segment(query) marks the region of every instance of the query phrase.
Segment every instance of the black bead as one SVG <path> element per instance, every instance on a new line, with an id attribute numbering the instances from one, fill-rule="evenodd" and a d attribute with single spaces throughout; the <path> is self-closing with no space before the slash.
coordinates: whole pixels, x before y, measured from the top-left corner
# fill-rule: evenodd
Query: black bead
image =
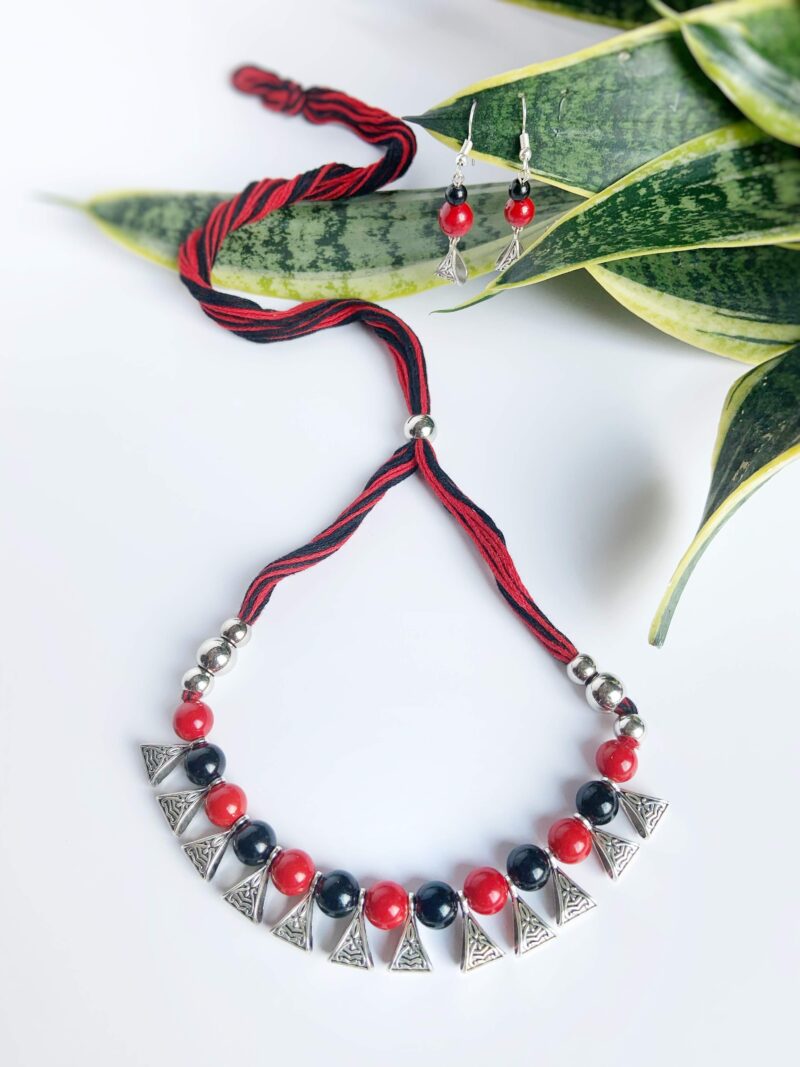
<path id="1" fill-rule="evenodd" d="M 249 866 L 258 866 L 265 863 L 276 844 L 276 835 L 271 826 L 264 821 L 254 820 L 248 822 L 235 832 L 232 841 L 235 853 L 240 862 Z"/>
<path id="2" fill-rule="evenodd" d="M 581 786 L 576 795 L 576 808 L 579 813 L 595 825 L 603 825 L 611 821 L 618 812 L 619 804 L 618 794 L 610 783 L 600 780 L 588 782 Z"/>
<path id="3" fill-rule="evenodd" d="M 523 181 L 519 179 L 514 179 L 508 187 L 509 195 L 513 201 L 521 201 L 530 197 L 531 189 L 530 181 Z"/>
<path id="4" fill-rule="evenodd" d="M 458 895 L 454 889 L 446 883 L 438 881 L 430 881 L 422 885 L 415 895 L 415 909 L 417 917 L 425 926 L 435 929 L 443 929 L 451 925 L 457 916 L 459 905 Z"/>
<path id="5" fill-rule="evenodd" d="M 508 876 L 517 888 L 528 891 L 534 891 L 543 888 L 548 881 L 551 871 L 551 863 L 548 853 L 540 847 L 533 844 L 523 844 L 512 849 L 508 856 L 506 865 Z"/>
<path id="6" fill-rule="evenodd" d="M 343 917 L 352 913 L 357 905 L 359 893 L 359 885 L 355 878 L 348 872 L 343 870 L 334 870 L 320 877 L 317 883 L 315 894 L 316 903 L 324 914 L 337 918 Z"/>
<path id="7" fill-rule="evenodd" d="M 467 188 L 463 184 L 459 185 L 452 184 L 445 190 L 445 198 L 447 202 L 452 205 L 457 205 L 465 203 L 468 198 L 468 193 Z"/>
<path id="8" fill-rule="evenodd" d="M 186 754 L 184 761 L 185 770 L 188 778 L 193 784 L 204 787 L 209 786 L 223 775 L 226 767 L 226 757 L 220 748 L 212 744 L 205 743 L 190 749 Z"/>

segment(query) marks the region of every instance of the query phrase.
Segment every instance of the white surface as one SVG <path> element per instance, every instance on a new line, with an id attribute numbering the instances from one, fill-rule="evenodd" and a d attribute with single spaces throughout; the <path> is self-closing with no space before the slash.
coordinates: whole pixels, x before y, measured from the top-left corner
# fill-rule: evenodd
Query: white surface
<path id="1" fill-rule="evenodd" d="M 622 675 L 652 726 L 636 784 L 672 800 L 670 817 L 621 886 L 612 886 L 590 861 L 578 874 L 601 907 L 540 954 L 464 979 L 451 961 L 455 937 L 425 935 L 437 969 L 430 979 L 341 971 L 319 949 L 309 959 L 248 925 L 216 898 L 237 867 L 204 886 L 178 852 L 143 780 L 136 743 L 167 739 L 177 680 L 199 643 L 232 611 L 254 570 L 323 527 L 397 444 L 405 412 L 386 356 L 355 328 L 267 349 L 244 345 L 207 322 L 173 276 L 114 247 L 83 218 L 33 200 L 35 189 L 79 197 L 117 187 L 234 189 L 255 176 L 292 173 L 331 158 L 365 162 L 372 154 L 345 133 L 271 115 L 227 88 L 228 71 L 254 60 L 308 83 L 328 83 L 401 114 L 418 112 L 473 79 L 581 47 L 605 36 L 601 29 L 490 2 L 137 3 L 134 7 L 48 2 L 6 13 L 2 75 L 7 114 L 3 257 L 3 461 L 0 834 L 0 1055 L 6 1067 L 241 1063 L 368 1065 L 522 1063 L 611 1065 L 784 1062 L 794 1034 L 797 928 L 796 696 L 798 468 L 788 470 L 756 496 L 714 542 L 690 584 L 663 652 L 646 647 L 647 624 L 701 511 L 719 408 L 739 368 L 662 336 L 617 306 L 586 277 L 567 277 L 453 317 L 428 315 L 455 297 L 442 291 L 395 304 L 426 344 L 442 465 L 498 521 L 535 596 L 576 641 Z M 344 865 L 365 878 L 461 877 L 471 864 L 502 863 L 510 843 L 540 835 L 587 775 L 602 727 L 501 602 L 456 528 L 416 480 L 392 492 L 336 559 L 280 588 L 235 674 L 219 683 L 212 701 L 230 770 L 285 843 L 307 847 L 321 866 Z M 453 155 L 424 135 L 406 186 L 444 185 Z M 319 921 L 318 943 L 329 950 L 335 932 Z M 374 938 L 377 957 L 385 963 L 391 940 Z M 509 944 L 508 917 L 489 926 Z"/>

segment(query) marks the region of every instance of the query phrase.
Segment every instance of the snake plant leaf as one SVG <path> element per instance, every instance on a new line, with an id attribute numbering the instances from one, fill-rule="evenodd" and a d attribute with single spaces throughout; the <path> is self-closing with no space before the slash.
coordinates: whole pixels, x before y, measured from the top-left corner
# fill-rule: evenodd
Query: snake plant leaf
<path id="1" fill-rule="evenodd" d="M 800 454 L 800 345 L 751 370 L 734 384 L 724 404 L 713 460 L 711 484 L 699 531 L 676 569 L 653 621 L 650 633 L 650 643 L 659 646 L 663 644 L 679 599 L 701 556 L 727 519 L 761 486 L 779 470 Z"/>
<path id="2" fill-rule="evenodd" d="M 534 283 L 583 267 L 629 257 L 697 247 L 775 244 L 800 239 L 800 154 L 794 148 L 773 139 L 746 121 L 686 143 L 643 166 L 602 192 L 576 206 L 549 227 L 520 258 L 487 287 L 481 299 L 512 287 Z"/>
<path id="3" fill-rule="evenodd" d="M 673 18 L 693 56 L 702 69 L 746 116 L 771 135 L 794 145 L 800 145 L 800 2 L 796 0 L 753 0 L 723 4 L 707 8 L 682 16 L 659 0 L 651 0 L 653 7 L 663 15 Z"/>
<path id="4" fill-rule="evenodd" d="M 623 306 L 661 330 L 708 352 L 757 365 L 800 343 L 800 251 L 787 246 L 758 246 L 691 250 L 624 259 L 587 268 L 594 278 Z"/>
<path id="5" fill-rule="evenodd" d="M 380 192 L 349 200 L 296 204 L 269 215 L 264 221 L 234 231 L 222 245 L 212 277 L 218 286 L 266 296 L 299 299 L 351 296 L 380 301 L 443 285 L 433 272 L 448 247 L 436 220 L 443 196 L 441 189 Z M 81 206 L 113 239 L 149 259 L 174 269 L 180 242 L 205 219 L 212 208 L 226 197 L 222 194 L 129 192 L 100 196 Z M 470 196 L 476 223 L 463 243 L 465 258 L 472 273 L 487 273 L 509 238 L 508 226 L 502 215 L 508 187 L 503 183 L 471 187 Z M 579 196 L 544 184 L 534 191 L 538 207 L 535 225 L 539 232 L 579 201 Z"/>
<path id="6" fill-rule="evenodd" d="M 658 17 L 647 0 L 507 0 L 514 4 L 612 26 L 627 28 L 651 21 Z M 715 0 L 673 0 L 672 7 L 679 12 L 700 6 Z"/>
<path id="7" fill-rule="evenodd" d="M 526 97 L 533 172 L 539 179 L 588 195 L 601 191 L 640 166 L 683 143 L 740 121 L 741 113 L 699 68 L 673 22 L 661 20 L 568 56 L 502 74 L 470 86 L 421 115 L 410 118 L 455 150 L 465 139 L 469 109 L 476 100 L 472 154 L 504 167 L 519 168 L 520 93 Z"/>

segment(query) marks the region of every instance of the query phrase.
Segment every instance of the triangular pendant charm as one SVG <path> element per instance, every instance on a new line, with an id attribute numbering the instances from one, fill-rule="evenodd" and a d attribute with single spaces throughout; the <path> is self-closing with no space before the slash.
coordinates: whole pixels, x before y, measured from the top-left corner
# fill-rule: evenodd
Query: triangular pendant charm
<path id="1" fill-rule="evenodd" d="M 156 786 L 175 768 L 189 748 L 187 744 L 177 744 L 173 745 L 140 745 L 141 752 L 150 784 Z"/>
<path id="2" fill-rule="evenodd" d="M 462 920 L 462 947 L 461 968 L 463 972 L 467 973 L 489 963 L 502 958 L 503 952 L 491 939 L 484 929 L 479 925 L 462 894 L 461 898 Z"/>
<path id="3" fill-rule="evenodd" d="M 457 247 L 458 238 L 451 238 L 447 254 L 439 264 L 435 272 L 435 276 L 462 286 L 467 281 L 468 275 L 466 264 Z"/>
<path id="4" fill-rule="evenodd" d="M 299 902 L 272 929 L 273 934 L 286 942 L 306 951 L 310 951 L 313 946 L 312 924 L 314 896 L 319 874 L 316 874 L 309 889 Z"/>
<path id="5" fill-rule="evenodd" d="M 206 880 L 212 879 L 224 854 L 232 831 L 227 830 L 220 833 L 215 833 L 182 845 L 182 849 L 200 875 Z"/>
<path id="6" fill-rule="evenodd" d="M 631 862 L 639 850 L 639 846 L 625 839 L 594 827 L 592 831 L 592 840 L 596 851 L 608 875 L 615 880 L 619 878 Z"/>
<path id="7" fill-rule="evenodd" d="M 650 837 L 668 808 L 668 802 L 661 799 L 626 790 L 617 790 L 622 807 L 636 832 L 643 838 Z"/>
<path id="8" fill-rule="evenodd" d="M 520 896 L 516 890 L 512 888 L 511 893 L 514 927 L 514 941 L 516 954 L 521 955 L 526 953 L 555 938 L 556 934 Z"/>
<path id="9" fill-rule="evenodd" d="M 231 905 L 240 913 L 255 923 L 260 923 L 263 917 L 264 901 L 269 881 L 269 861 L 260 868 L 240 881 L 225 893 L 223 899 Z"/>
<path id="10" fill-rule="evenodd" d="M 181 835 L 201 806 L 207 791 L 206 789 L 173 792 L 157 795 L 157 800 L 172 831 L 177 835 Z"/>
<path id="11" fill-rule="evenodd" d="M 364 906 L 365 890 L 361 889 L 355 914 L 349 923 L 344 933 L 330 957 L 330 962 L 361 969 L 370 969 L 373 965 L 372 957 L 367 938 L 366 926 L 363 911 Z"/>
<path id="12" fill-rule="evenodd" d="M 518 229 L 514 229 L 512 239 L 499 256 L 495 265 L 495 269 L 502 272 L 520 257 L 521 251 Z"/>
<path id="13" fill-rule="evenodd" d="M 552 869 L 552 877 L 556 906 L 556 923 L 560 926 L 570 922 L 597 906 L 595 901 L 579 886 L 574 882 L 558 867 L 554 865 Z"/>
<path id="14" fill-rule="evenodd" d="M 402 931 L 401 937 L 390 965 L 390 971 L 405 972 L 432 972 L 432 965 L 420 939 L 415 915 L 413 894 L 409 894 L 409 902 L 408 913 Z"/>

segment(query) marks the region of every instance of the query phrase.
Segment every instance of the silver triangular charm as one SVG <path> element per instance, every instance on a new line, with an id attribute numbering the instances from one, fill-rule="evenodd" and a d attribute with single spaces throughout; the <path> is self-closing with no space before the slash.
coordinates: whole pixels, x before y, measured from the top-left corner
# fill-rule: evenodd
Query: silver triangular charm
<path id="1" fill-rule="evenodd" d="M 206 880 L 212 879 L 224 854 L 232 831 L 227 830 L 220 833 L 215 833 L 182 845 L 182 849 L 200 875 Z"/>
<path id="2" fill-rule="evenodd" d="M 457 247 L 458 238 L 450 238 L 448 252 L 439 264 L 435 272 L 435 276 L 462 286 L 467 281 L 468 275 L 466 264 Z"/>
<path id="3" fill-rule="evenodd" d="M 177 744 L 173 745 L 140 745 L 141 752 L 150 784 L 156 786 L 175 768 L 190 746 L 185 744 Z"/>
<path id="4" fill-rule="evenodd" d="M 316 874 L 309 889 L 299 902 L 272 928 L 272 934 L 293 945 L 306 951 L 310 951 L 313 946 L 313 937 L 312 928 L 314 896 L 319 874 Z"/>
<path id="5" fill-rule="evenodd" d="M 570 922 L 597 906 L 595 901 L 579 886 L 574 882 L 558 867 L 554 865 L 552 869 L 552 879 L 555 896 L 556 908 L 556 923 L 560 926 Z"/>
<path id="6" fill-rule="evenodd" d="M 163 813 L 173 832 L 177 835 L 181 835 L 201 806 L 207 791 L 206 789 L 198 789 L 159 794 L 156 798 Z"/>
<path id="7" fill-rule="evenodd" d="M 556 934 L 520 896 L 516 890 L 511 890 L 514 927 L 514 941 L 516 954 L 522 955 L 542 945 L 555 938 Z"/>
<path id="8" fill-rule="evenodd" d="M 500 254 L 495 265 L 496 270 L 502 272 L 513 263 L 520 258 L 521 250 L 519 236 L 520 230 L 514 227 L 512 239 Z"/>
<path id="9" fill-rule="evenodd" d="M 648 796 L 635 792 L 619 789 L 618 793 L 622 807 L 636 832 L 643 838 L 650 837 L 668 808 L 668 802 L 658 798 Z"/>
<path id="10" fill-rule="evenodd" d="M 361 969 L 370 969 L 374 965 L 367 938 L 367 934 L 363 911 L 364 906 L 365 890 L 361 889 L 356 911 L 330 957 L 330 962 Z"/>
<path id="11" fill-rule="evenodd" d="M 269 861 L 257 870 L 244 878 L 225 893 L 223 899 L 231 905 L 240 913 L 255 923 L 260 923 L 263 917 L 264 901 L 269 881 Z"/>
<path id="12" fill-rule="evenodd" d="M 614 880 L 619 878 L 631 862 L 639 850 L 639 846 L 627 840 L 595 827 L 592 831 L 592 838 L 593 844 L 607 874 Z"/>
<path id="13" fill-rule="evenodd" d="M 420 939 L 415 915 L 413 894 L 409 894 L 409 902 L 408 913 L 403 928 L 400 940 L 390 965 L 390 971 L 405 972 L 432 972 L 432 965 Z"/>
<path id="14" fill-rule="evenodd" d="M 462 946 L 461 969 L 466 973 L 499 959 L 504 955 L 502 951 L 492 940 L 486 932 L 478 923 L 462 894 L 461 898 L 462 920 Z"/>

